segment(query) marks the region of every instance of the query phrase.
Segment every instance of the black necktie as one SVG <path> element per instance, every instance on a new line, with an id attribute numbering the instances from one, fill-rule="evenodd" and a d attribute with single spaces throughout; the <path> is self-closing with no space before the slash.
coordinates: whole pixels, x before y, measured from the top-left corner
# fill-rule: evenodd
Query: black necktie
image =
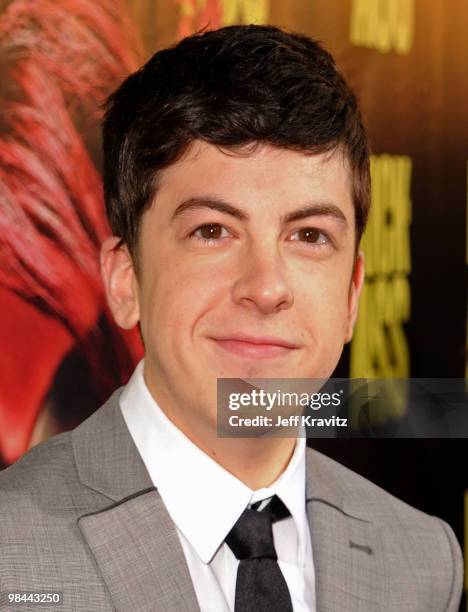
<path id="1" fill-rule="evenodd" d="M 293 612 L 292 604 L 287 584 L 279 567 L 273 540 L 272 523 L 287 517 L 290 513 L 280 499 L 275 494 L 264 509 L 260 512 L 254 507 L 245 510 L 227 536 L 225 541 L 240 562 L 237 573 L 235 600 L 235 612 Z"/>

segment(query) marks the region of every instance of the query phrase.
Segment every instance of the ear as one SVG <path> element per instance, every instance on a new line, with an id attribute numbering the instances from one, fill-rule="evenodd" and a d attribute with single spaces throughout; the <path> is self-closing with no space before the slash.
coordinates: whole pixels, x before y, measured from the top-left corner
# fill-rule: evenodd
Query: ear
<path id="1" fill-rule="evenodd" d="M 345 343 L 349 342 L 352 338 L 355 323 L 357 318 L 359 299 L 364 282 L 365 275 L 364 254 L 360 248 L 356 257 L 349 291 L 348 302 L 348 317 L 346 326 Z"/>
<path id="2" fill-rule="evenodd" d="M 113 236 L 102 243 L 100 261 L 102 278 L 104 283 L 107 301 L 110 309 L 117 324 L 124 329 L 130 329 L 137 325 L 139 318 L 138 284 L 132 259 L 126 245 L 119 246 L 120 238 Z"/>

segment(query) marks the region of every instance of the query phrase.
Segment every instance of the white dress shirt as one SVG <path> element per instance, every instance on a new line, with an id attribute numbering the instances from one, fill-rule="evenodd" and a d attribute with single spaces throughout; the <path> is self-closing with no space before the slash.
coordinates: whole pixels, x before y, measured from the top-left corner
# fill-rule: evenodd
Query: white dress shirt
<path id="1" fill-rule="evenodd" d="M 273 524 L 273 535 L 279 565 L 288 586 L 295 612 L 315 612 L 315 578 L 311 543 L 305 504 L 305 438 L 298 438 L 293 455 L 286 469 L 273 484 L 268 487 L 253 491 L 212 459 L 187 438 L 168 418 L 155 401 L 147 387 L 143 375 L 143 360 L 138 365 L 120 398 L 120 407 L 127 426 L 151 478 L 175 524 L 192 580 L 197 598 L 202 612 L 230 612 L 234 610 L 236 574 L 239 561 L 223 541 L 247 506 L 276 494 L 288 508 L 291 516 Z"/>

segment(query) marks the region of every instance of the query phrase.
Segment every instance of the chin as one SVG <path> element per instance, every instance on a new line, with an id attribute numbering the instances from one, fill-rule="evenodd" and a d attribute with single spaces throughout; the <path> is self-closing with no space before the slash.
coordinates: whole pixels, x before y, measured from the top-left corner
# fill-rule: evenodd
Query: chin
<path id="1" fill-rule="evenodd" d="M 251 363 L 240 366 L 235 366 L 226 369 L 221 377 L 226 378 L 278 378 L 299 378 L 303 377 L 303 374 L 297 372 L 296 368 L 281 366 L 273 364 L 268 364 L 261 362 L 263 363 Z"/>

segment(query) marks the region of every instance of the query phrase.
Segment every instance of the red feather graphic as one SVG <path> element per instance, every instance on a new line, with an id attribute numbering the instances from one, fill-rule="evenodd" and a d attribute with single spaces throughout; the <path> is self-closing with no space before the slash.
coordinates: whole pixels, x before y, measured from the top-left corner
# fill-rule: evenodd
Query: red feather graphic
<path id="1" fill-rule="evenodd" d="M 125 381 L 143 350 L 137 333 L 128 334 L 116 329 L 107 310 L 98 265 L 100 243 L 110 234 L 104 211 L 101 179 L 81 133 L 87 129 L 95 131 L 102 101 L 141 60 L 142 53 L 135 30 L 121 2 L 114 0 L 16 0 L 0 18 L 0 56 L 8 68 L 7 90 L 2 101 L 3 114 L 0 138 L 0 343 L 3 349 L 0 356 L 0 453 L 8 463 L 15 460 L 28 446 L 32 429 L 52 383 L 56 369 L 70 348 L 78 347 L 90 364 L 99 399 L 104 400 L 117 384 Z M 117 378 L 109 372 L 108 363 L 117 361 Z"/>

